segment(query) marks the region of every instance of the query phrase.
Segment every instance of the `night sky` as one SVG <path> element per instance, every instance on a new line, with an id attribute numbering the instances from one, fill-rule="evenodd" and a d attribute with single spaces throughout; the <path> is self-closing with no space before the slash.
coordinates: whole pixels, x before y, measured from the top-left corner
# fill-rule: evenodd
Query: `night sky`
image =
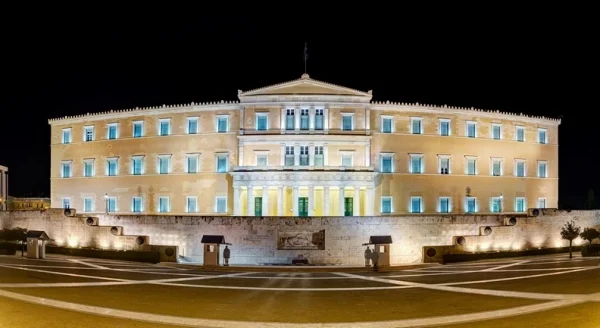
<path id="1" fill-rule="evenodd" d="M 493 16 L 489 11 L 481 15 L 439 16 L 425 15 L 418 17 L 407 12 L 390 15 L 350 15 L 332 12 L 320 15 L 275 17 L 271 15 L 204 15 L 195 13 L 186 17 L 166 18 L 129 16 L 93 18 L 92 14 L 30 17 L 24 25 L 5 34 L 2 78 L 4 82 L 0 129 L 0 165 L 9 166 L 10 182 L 9 193 L 14 196 L 48 196 L 50 156 L 48 118 L 135 107 L 237 99 L 237 89 L 247 90 L 299 78 L 304 71 L 303 56 L 304 41 L 309 45 L 308 72 L 312 78 L 361 90 L 373 90 L 373 99 L 482 108 L 563 118 L 559 134 L 560 156 L 559 165 L 560 205 L 563 209 L 583 207 L 589 190 L 594 189 L 600 195 L 600 170 L 596 164 L 597 121 L 587 115 L 598 108 L 591 98 L 597 91 L 592 72 L 597 69 L 597 52 L 586 36 L 592 30 L 591 21 L 571 16 L 558 18 L 540 12 Z"/>

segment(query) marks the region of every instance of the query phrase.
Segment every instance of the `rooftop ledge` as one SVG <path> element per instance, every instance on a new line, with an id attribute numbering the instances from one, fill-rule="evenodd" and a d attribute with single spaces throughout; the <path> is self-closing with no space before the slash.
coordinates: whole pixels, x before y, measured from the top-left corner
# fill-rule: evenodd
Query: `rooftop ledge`
<path id="1" fill-rule="evenodd" d="M 257 172 L 280 171 L 319 171 L 334 172 L 338 171 L 349 172 L 374 172 L 374 166 L 354 166 L 350 167 L 342 166 L 235 166 L 233 168 L 233 172 Z"/>

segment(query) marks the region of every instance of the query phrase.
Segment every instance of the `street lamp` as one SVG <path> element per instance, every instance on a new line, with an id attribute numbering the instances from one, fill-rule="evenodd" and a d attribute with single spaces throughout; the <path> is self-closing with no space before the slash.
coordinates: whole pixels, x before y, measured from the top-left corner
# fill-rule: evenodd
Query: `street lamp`
<path id="1" fill-rule="evenodd" d="M 105 208 L 106 214 L 108 214 L 109 208 L 109 198 L 107 193 L 106 192 L 104 197 L 105 199 Z"/>
<path id="2" fill-rule="evenodd" d="M 500 212 L 502 212 L 503 200 L 503 194 L 501 193 L 499 197 L 500 199 Z"/>

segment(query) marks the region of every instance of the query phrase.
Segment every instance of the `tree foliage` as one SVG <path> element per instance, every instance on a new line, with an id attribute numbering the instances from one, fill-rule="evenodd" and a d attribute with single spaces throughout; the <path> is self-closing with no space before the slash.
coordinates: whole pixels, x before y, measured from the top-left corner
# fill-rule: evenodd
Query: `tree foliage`
<path id="1" fill-rule="evenodd" d="M 9 229 L 5 228 L 5 229 L 0 230 L 0 240 L 6 242 L 24 241 L 26 239 L 27 229 L 23 228 L 15 227 L 17 228 Z"/>
<path id="2" fill-rule="evenodd" d="M 575 239 L 580 236 L 581 228 L 577 226 L 576 226 L 573 220 L 571 220 L 565 224 L 561 230 L 561 237 L 566 240 L 571 241 Z"/>
<path id="3" fill-rule="evenodd" d="M 590 242 L 590 245 L 594 239 L 599 238 L 600 238 L 600 232 L 597 230 L 593 228 L 584 228 L 583 232 L 580 233 L 581 238 Z"/>

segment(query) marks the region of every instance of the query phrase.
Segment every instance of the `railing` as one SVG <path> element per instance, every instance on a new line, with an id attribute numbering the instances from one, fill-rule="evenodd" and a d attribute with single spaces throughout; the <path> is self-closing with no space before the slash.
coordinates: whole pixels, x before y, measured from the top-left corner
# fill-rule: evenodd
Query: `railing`
<path id="1" fill-rule="evenodd" d="M 244 129 L 239 132 L 245 135 L 266 135 L 289 134 L 319 134 L 342 135 L 367 135 L 368 131 L 364 129 L 356 130 L 346 130 L 338 129 L 318 130 L 314 130 L 302 129 L 298 130 L 290 129 L 292 130 L 284 129 L 272 129 L 264 130 L 248 129 Z"/>
<path id="2" fill-rule="evenodd" d="M 370 172 L 374 171 L 374 166 L 353 166 L 349 167 L 345 166 L 303 166 L 297 165 L 299 166 L 233 166 L 233 172 L 254 171 L 318 171 L 364 171 Z"/>

